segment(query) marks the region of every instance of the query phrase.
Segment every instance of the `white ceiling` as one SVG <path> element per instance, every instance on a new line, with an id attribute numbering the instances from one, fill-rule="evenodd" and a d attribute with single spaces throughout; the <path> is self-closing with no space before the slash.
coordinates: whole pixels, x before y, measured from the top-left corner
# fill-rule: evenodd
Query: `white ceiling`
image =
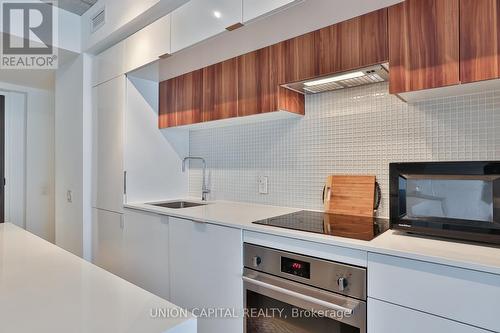
<path id="1" fill-rule="evenodd" d="M 65 10 L 81 16 L 82 15 L 98 1 L 96 0 L 58 0 L 54 2 L 57 6 Z M 44 2 L 52 3 L 52 1 L 50 0 L 41 0 Z"/>

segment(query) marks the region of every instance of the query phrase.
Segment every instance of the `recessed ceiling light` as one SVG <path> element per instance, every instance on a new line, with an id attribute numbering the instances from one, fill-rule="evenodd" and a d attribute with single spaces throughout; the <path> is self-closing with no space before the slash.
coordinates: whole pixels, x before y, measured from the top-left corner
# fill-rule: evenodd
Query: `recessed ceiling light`
<path id="1" fill-rule="evenodd" d="M 363 72 L 352 72 L 354 73 L 350 73 L 331 77 L 323 79 L 307 82 L 303 84 L 306 86 L 314 86 L 324 84 L 341 81 L 349 79 L 352 79 L 364 76 L 366 74 Z"/>
<path id="2" fill-rule="evenodd" d="M 217 19 L 221 18 L 222 15 L 220 11 L 215 10 L 214 12 L 213 10 L 213 13 L 214 17 L 219 18 Z"/>

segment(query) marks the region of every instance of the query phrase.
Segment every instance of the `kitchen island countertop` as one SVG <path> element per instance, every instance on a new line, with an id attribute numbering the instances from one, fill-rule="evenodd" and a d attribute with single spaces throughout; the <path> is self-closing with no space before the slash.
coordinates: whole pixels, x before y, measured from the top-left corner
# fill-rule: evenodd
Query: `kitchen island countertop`
<path id="1" fill-rule="evenodd" d="M 34 235 L 10 223 L 0 224 L 0 332 L 29 333 L 27 332 L 49 333 L 66 333 L 70 332 L 87 333 L 196 333 L 196 318 L 187 312 L 177 318 L 167 316 L 158 318 L 156 310 L 161 309 L 179 311 L 178 307 L 106 271 Z"/>

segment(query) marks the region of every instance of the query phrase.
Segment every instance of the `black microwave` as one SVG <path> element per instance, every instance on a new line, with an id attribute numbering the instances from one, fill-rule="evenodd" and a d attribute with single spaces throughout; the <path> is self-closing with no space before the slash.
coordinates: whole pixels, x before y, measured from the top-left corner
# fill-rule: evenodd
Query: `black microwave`
<path id="1" fill-rule="evenodd" d="M 391 229 L 400 230 L 420 234 L 491 243 L 500 244 L 500 161 L 486 162 L 430 162 L 408 163 L 390 163 L 390 219 Z"/>

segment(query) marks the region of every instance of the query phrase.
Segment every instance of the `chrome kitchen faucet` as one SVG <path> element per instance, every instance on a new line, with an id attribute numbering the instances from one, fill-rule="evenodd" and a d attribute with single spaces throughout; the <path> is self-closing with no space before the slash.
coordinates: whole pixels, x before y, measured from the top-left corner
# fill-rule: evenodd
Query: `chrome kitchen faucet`
<path id="1" fill-rule="evenodd" d="M 203 179 L 202 186 L 202 200 L 205 201 L 207 200 L 207 196 L 210 192 L 207 185 L 206 180 L 206 162 L 204 158 L 200 157 L 185 157 L 183 160 L 182 167 L 182 171 L 185 172 L 186 168 L 186 161 L 189 160 L 201 160 L 203 164 L 203 171 L 202 175 Z"/>

